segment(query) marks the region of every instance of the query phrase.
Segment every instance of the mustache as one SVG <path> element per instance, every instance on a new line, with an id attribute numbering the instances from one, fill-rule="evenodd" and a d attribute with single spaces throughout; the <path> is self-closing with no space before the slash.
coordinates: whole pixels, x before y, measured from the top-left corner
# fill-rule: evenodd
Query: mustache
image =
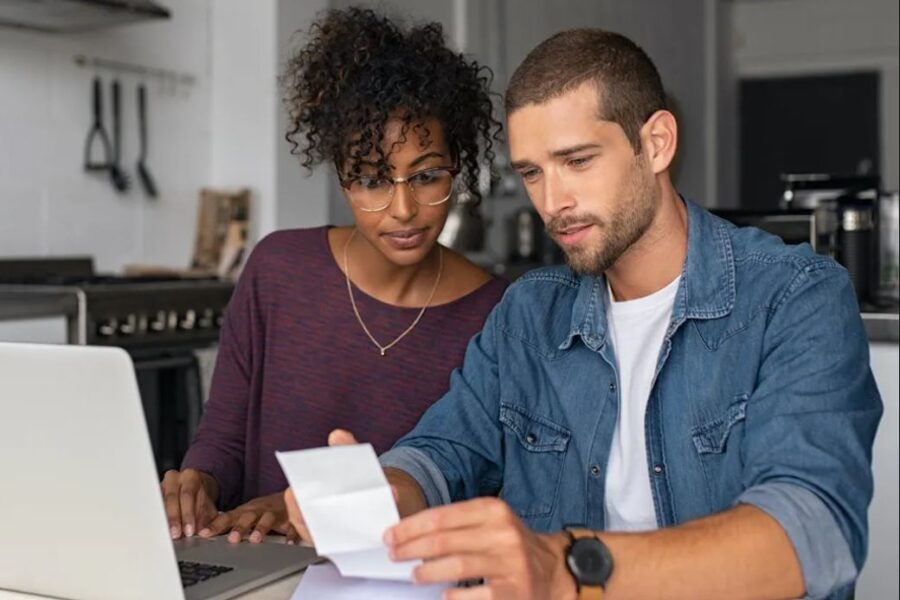
<path id="1" fill-rule="evenodd" d="M 592 225 L 600 227 L 605 227 L 605 222 L 598 216 L 587 213 L 579 215 L 569 215 L 556 217 L 547 222 L 545 226 L 546 231 L 552 236 L 560 234 L 564 230 Z"/>

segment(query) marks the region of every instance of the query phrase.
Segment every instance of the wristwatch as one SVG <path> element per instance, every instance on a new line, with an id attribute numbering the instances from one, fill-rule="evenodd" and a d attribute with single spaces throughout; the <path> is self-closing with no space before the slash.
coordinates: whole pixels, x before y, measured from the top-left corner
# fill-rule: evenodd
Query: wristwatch
<path id="1" fill-rule="evenodd" d="M 566 551 L 566 563 L 577 584 L 578 592 L 578 600 L 601 600 L 603 595 L 606 584 L 613 571 L 613 560 L 611 554 L 605 544 L 591 530 L 578 527 L 569 527 L 564 528 L 571 541 Z"/>

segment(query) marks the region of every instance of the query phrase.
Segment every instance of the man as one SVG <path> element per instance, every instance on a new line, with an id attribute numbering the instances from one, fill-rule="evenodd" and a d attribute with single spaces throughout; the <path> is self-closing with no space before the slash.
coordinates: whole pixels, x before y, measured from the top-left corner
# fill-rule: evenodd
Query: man
<path id="1" fill-rule="evenodd" d="M 867 342 L 850 282 L 843 268 L 805 246 L 791 247 L 756 229 L 736 229 L 678 195 L 668 174 L 677 146 L 677 123 L 666 107 L 660 76 L 645 53 L 627 38 L 597 29 L 558 33 L 532 51 L 512 77 L 506 100 L 511 158 L 538 212 L 567 255 L 569 267 L 534 271 L 513 284 L 468 349 L 463 368 L 453 374 L 450 391 L 424 415 L 416 428 L 381 458 L 404 519 L 384 535 L 395 559 L 426 559 L 414 574 L 419 582 L 483 579 L 483 585 L 451 591 L 446 598 L 640 598 L 847 598 L 863 563 L 867 544 L 866 510 L 873 491 L 869 457 L 882 405 L 868 365 Z M 291 500 L 295 525 L 303 519 Z"/>

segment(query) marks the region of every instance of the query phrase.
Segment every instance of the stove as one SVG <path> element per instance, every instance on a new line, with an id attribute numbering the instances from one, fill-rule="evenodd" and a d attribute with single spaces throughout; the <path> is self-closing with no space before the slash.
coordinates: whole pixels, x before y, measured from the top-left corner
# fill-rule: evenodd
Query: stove
<path id="1" fill-rule="evenodd" d="M 25 316 L 43 306 L 46 311 L 66 314 L 69 324 L 68 343 L 119 346 L 129 350 L 136 350 L 178 346 L 198 348 L 211 345 L 217 341 L 225 310 L 233 289 L 233 284 L 212 278 L 183 278 L 164 276 L 125 277 L 95 273 L 92 259 L 85 257 L 52 259 L 14 259 L 0 260 L 0 304 L 13 313 L 17 310 Z"/>

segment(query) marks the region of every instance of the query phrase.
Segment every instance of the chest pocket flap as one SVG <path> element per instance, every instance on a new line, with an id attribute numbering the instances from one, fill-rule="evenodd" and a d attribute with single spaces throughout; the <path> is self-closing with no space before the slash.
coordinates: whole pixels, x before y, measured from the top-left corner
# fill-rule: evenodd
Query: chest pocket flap
<path id="1" fill-rule="evenodd" d="M 696 427 L 691 431 L 694 444 L 699 454 L 722 454 L 726 449 L 728 440 L 733 428 L 745 420 L 748 396 L 742 395 L 737 397 L 735 402 L 729 406 L 726 412 L 722 417 Z"/>
<path id="2" fill-rule="evenodd" d="M 570 431 L 542 417 L 528 413 L 525 409 L 508 403 L 501 403 L 500 410 L 500 420 L 510 431 L 514 433 L 520 444 L 526 449 L 533 452 L 564 452 L 571 436 Z"/>

